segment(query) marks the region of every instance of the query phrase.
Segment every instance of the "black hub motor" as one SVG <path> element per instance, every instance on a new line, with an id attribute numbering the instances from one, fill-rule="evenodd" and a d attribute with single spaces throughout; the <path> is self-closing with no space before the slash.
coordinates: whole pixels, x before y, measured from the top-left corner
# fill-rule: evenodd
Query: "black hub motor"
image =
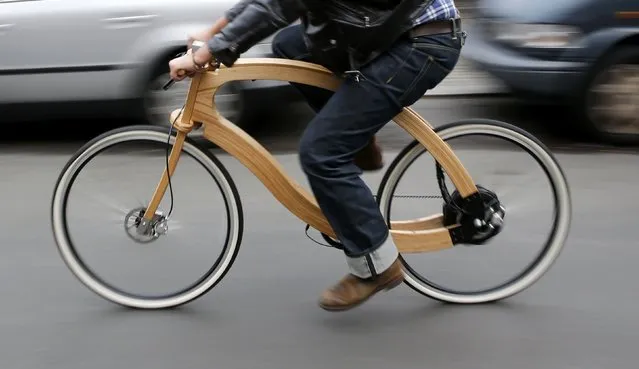
<path id="1" fill-rule="evenodd" d="M 439 165 L 437 165 L 437 175 L 441 191 L 445 202 L 443 208 L 444 225 L 447 226 L 458 224 L 461 226 L 450 231 L 454 243 L 462 243 L 476 245 L 483 244 L 500 232 L 504 224 L 505 210 L 495 193 L 483 187 L 476 185 L 478 193 L 467 198 L 463 199 L 457 190 L 450 194 L 445 184 L 443 171 Z"/>

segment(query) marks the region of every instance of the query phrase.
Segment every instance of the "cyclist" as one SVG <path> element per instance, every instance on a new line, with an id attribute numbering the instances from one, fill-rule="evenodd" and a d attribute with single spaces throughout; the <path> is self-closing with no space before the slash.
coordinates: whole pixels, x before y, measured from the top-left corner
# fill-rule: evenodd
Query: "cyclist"
<path id="1" fill-rule="evenodd" d="M 399 0 L 371 0 L 366 3 L 346 0 L 241 0 L 210 28 L 190 36 L 189 44 L 196 40 L 207 42 L 207 46 L 169 62 L 172 79 L 180 80 L 200 70 L 212 59 L 231 67 L 240 55 L 258 42 L 280 30 L 273 42 L 273 52 L 279 57 L 321 64 L 343 77 L 343 82 L 334 93 L 319 88 L 294 84 L 317 113 L 301 137 L 299 155 L 301 164 L 320 207 L 337 236 L 350 273 L 320 296 L 319 306 L 330 311 L 342 311 L 355 307 L 380 291 L 390 289 L 400 284 L 403 278 L 398 251 L 371 191 L 360 177 L 362 169 L 379 169 L 382 165 L 381 152 L 375 140 L 376 133 L 405 107 L 414 103 L 443 80 L 456 65 L 465 35 L 460 29 L 460 14 L 453 0 L 418 0 L 401 21 L 388 24 L 385 32 L 375 34 L 375 40 L 380 46 L 356 60 L 357 69 L 353 69 L 352 49 L 341 49 L 342 39 L 331 33 L 332 21 L 345 22 L 361 19 L 367 14 L 383 15 L 385 10 L 398 6 Z M 302 24 L 290 26 L 300 18 Z M 339 10 L 350 7 L 351 13 Z M 384 45 L 392 35 L 398 35 Z"/>

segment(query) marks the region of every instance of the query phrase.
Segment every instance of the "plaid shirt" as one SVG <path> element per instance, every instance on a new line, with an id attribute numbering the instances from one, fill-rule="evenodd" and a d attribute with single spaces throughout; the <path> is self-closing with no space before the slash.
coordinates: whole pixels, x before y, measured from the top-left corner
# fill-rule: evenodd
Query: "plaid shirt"
<path id="1" fill-rule="evenodd" d="M 415 26 L 421 25 L 421 24 L 437 20 L 443 20 L 460 17 L 460 14 L 455 5 L 454 0 L 434 0 L 430 6 L 426 6 L 422 5 L 413 15 L 413 22 Z M 238 15 L 251 3 L 256 0 L 240 0 L 230 9 L 225 13 L 226 17 L 230 22 Z M 430 3 L 430 0 L 424 0 L 424 3 Z"/>
<path id="2" fill-rule="evenodd" d="M 413 17 L 413 22 L 415 26 L 437 20 L 443 20 L 460 17 L 460 13 L 455 5 L 454 0 L 434 0 L 430 6 L 418 10 Z"/>

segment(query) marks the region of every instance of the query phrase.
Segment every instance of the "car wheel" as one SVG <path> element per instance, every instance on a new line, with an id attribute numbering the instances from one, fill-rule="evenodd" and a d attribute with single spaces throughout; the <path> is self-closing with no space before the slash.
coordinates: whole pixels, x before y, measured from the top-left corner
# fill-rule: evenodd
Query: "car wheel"
<path id="1" fill-rule="evenodd" d="M 171 88 L 166 91 L 162 88 L 170 78 L 167 61 L 154 72 L 146 85 L 144 99 L 144 110 L 145 120 L 150 124 L 168 128 L 171 123 L 169 117 L 171 112 L 182 107 L 186 100 L 190 79 L 186 79 L 175 83 Z M 216 106 L 219 112 L 228 119 L 236 124 L 240 124 L 245 117 L 245 94 L 243 90 L 241 82 L 231 82 L 222 86 L 215 97 Z M 201 136 L 202 132 L 200 129 L 191 133 L 194 138 Z"/>
<path id="2" fill-rule="evenodd" d="M 601 141 L 612 144 L 639 144 L 639 47 L 633 46 L 624 46 L 612 51 L 596 66 L 587 83 L 581 109 L 583 117 L 589 133 Z"/>

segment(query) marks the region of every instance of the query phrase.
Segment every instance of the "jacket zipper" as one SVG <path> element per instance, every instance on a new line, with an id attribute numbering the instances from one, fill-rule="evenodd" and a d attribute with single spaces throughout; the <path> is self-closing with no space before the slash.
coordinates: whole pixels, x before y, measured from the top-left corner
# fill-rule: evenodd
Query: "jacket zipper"
<path id="1" fill-rule="evenodd" d="M 346 6 L 345 6 L 338 1 L 335 2 L 331 4 L 333 7 L 341 9 L 344 13 L 356 19 L 362 19 L 365 22 L 365 27 L 370 27 L 370 18 L 369 16 L 365 16 L 361 18 L 361 13 L 359 13 Z"/>

